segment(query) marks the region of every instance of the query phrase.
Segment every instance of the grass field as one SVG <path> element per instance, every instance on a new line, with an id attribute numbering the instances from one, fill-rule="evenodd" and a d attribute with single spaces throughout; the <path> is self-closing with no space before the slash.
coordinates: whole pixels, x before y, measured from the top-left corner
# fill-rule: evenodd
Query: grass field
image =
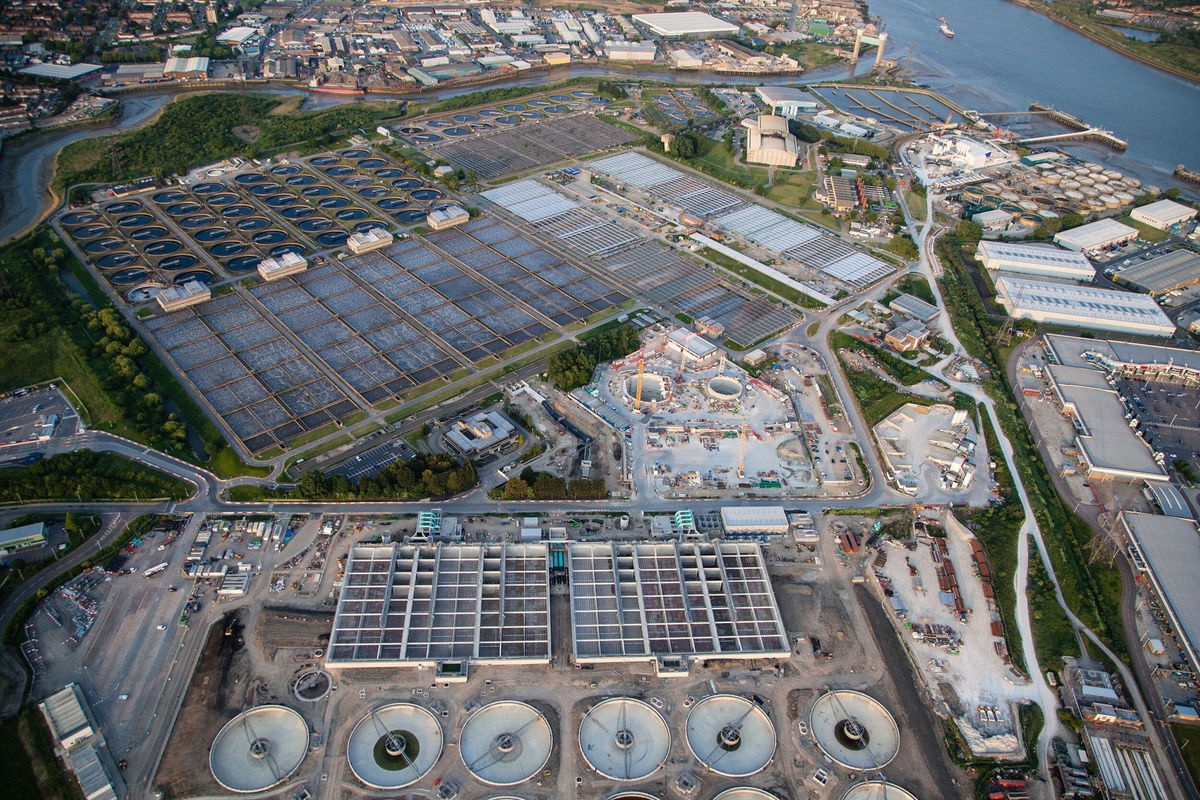
<path id="1" fill-rule="evenodd" d="M 1116 218 L 1116 221 L 1135 228 L 1139 231 L 1139 235 L 1143 240 L 1151 242 L 1159 242 L 1165 240 L 1169 234 L 1167 231 L 1160 230 L 1144 223 L 1133 219 L 1133 218 L 1128 215 Z"/>

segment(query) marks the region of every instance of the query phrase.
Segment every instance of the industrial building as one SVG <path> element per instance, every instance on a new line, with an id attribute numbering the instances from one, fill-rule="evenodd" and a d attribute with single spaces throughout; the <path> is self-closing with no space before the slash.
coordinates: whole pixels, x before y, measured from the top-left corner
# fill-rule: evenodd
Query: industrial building
<path id="1" fill-rule="evenodd" d="M 43 521 L 11 528 L 0 531 L 0 555 L 10 555 L 19 551 L 41 547 L 46 544 Z"/>
<path id="2" fill-rule="evenodd" d="M 785 167 L 795 167 L 799 158 L 799 149 L 798 140 L 788 131 L 788 122 L 785 117 L 768 114 L 762 114 L 755 118 L 747 118 L 742 121 L 742 126 L 747 129 L 746 140 L 746 162 Z"/>
<path id="3" fill-rule="evenodd" d="M 1175 325 L 1150 296 L 1106 289 L 1029 280 L 1002 275 L 995 282 L 998 302 L 1016 319 L 1030 319 L 1036 322 L 1165 338 L 1174 335 Z"/>
<path id="4" fill-rule="evenodd" d="M 816 111 L 818 104 L 809 93 L 791 87 L 773 86 L 761 86 L 756 89 L 756 94 L 762 102 L 768 106 L 771 113 L 793 119 L 802 113 L 808 113 Z"/>
<path id="5" fill-rule="evenodd" d="M 157 301 L 164 312 L 172 312 L 210 300 L 212 295 L 211 290 L 207 285 L 198 281 L 189 281 L 180 286 L 172 286 L 162 290 L 157 296 Z"/>
<path id="6" fill-rule="evenodd" d="M 1200 667 L 1197 649 L 1200 644 L 1200 594 L 1195 591 L 1196 577 L 1200 572 L 1200 536 L 1194 521 L 1169 516 L 1123 511 L 1119 518 L 1135 568 L 1146 574 L 1195 670 Z"/>
<path id="7" fill-rule="evenodd" d="M 924 323 L 928 323 L 935 319 L 939 312 L 938 307 L 912 295 L 902 293 L 887 305 L 891 310 Z"/>
<path id="8" fill-rule="evenodd" d="M 1132 481 L 1164 481 L 1169 478 L 1146 442 L 1130 427 L 1125 408 L 1118 393 L 1109 383 L 1104 372 L 1090 367 L 1049 364 L 1046 369 L 1051 389 L 1063 413 L 1069 414 L 1076 430 L 1076 451 L 1081 467 L 1090 478 Z"/>
<path id="9" fill-rule="evenodd" d="M 390 232 L 381 227 L 374 227 L 351 234 L 345 242 L 352 253 L 359 254 L 382 248 L 392 243 L 394 238 Z"/>
<path id="10" fill-rule="evenodd" d="M 104 68 L 100 65 L 85 63 L 66 65 L 47 63 L 40 63 L 18 70 L 21 74 L 35 77 L 76 82 L 83 82 L 98 75 Z"/>
<path id="11" fill-rule="evenodd" d="M 684 328 L 678 328 L 668 333 L 666 345 L 669 350 L 684 359 L 687 364 L 694 368 L 700 368 L 720 361 L 724 355 L 723 350 L 702 337 Z"/>
<path id="12" fill-rule="evenodd" d="M 464 419 L 456 420 L 445 436 L 446 440 L 460 452 L 471 457 L 479 457 L 497 451 L 516 436 L 516 429 L 512 422 L 497 412 L 484 410 Z"/>
<path id="13" fill-rule="evenodd" d="M 1013 218 L 1012 214 L 1001 209 L 991 209 L 976 213 L 971 217 L 971 221 L 981 226 L 986 232 L 996 232 L 1005 230 L 1011 222 Z"/>
<path id="14" fill-rule="evenodd" d="M 470 219 L 469 212 L 460 206 L 454 204 L 432 210 L 427 214 L 426 222 L 432 230 L 439 231 L 459 225 L 466 222 Z"/>
<path id="15" fill-rule="evenodd" d="M 1179 249 L 1151 259 L 1137 262 L 1127 267 L 1119 267 L 1112 274 L 1113 281 L 1120 283 L 1156 296 L 1168 293 L 1200 282 L 1200 254 L 1184 249 Z"/>
<path id="16" fill-rule="evenodd" d="M 290 251 L 286 251 L 277 257 L 272 257 L 261 260 L 257 266 L 258 273 L 264 280 L 269 281 L 295 274 L 304 271 L 309 266 L 306 258 L 298 253 Z"/>
<path id="17" fill-rule="evenodd" d="M 1139 233 L 1136 229 L 1111 219 L 1102 219 L 1097 221 L 1059 232 L 1054 236 L 1054 242 L 1066 249 L 1087 254 L 1097 254 L 1106 249 L 1119 245 L 1123 245 L 1137 238 Z"/>
<path id="18" fill-rule="evenodd" d="M 737 35 L 740 31 L 740 26 L 727 22 L 709 14 L 701 12 L 667 12 L 631 15 L 633 22 L 644 25 L 652 32 L 665 38 L 673 38 L 693 36 L 728 35 Z"/>
<path id="19" fill-rule="evenodd" d="M 727 506 L 720 509 L 722 528 L 726 536 L 737 537 L 770 535 L 777 536 L 786 534 L 789 530 L 790 524 L 783 506 Z"/>
<path id="20" fill-rule="evenodd" d="M 546 544 L 436 545 L 438 546 L 358 545 L 350 550 L 328 649 L 327 666 L 338 668 L 397 666 L 437 666 L 444 671 L 457 669 L 464 679 L 468 663 L 548 663 L 550 659 L 548 550 Z"/>
<path id="21" fill-rule="evenodd" d="M 38 707 L 54 739 L 55 753 L 65 761 L 75 776 L 85 800 L 117 800 L 122 794 L 124 788 L 111 763 L 102 734 L 79 686 L 72 682 L 39 703 Z"/>
<path id="22" fill-rule="evenodd" d="M 977 247 L 975 255 L 985 268 L 992 271 L 1075 281 L 1091 281 L 1096 273 L 1090 261 L 1080 253 L 1062 249 L 1048 245 L 981 240 Z"/>
<path id="23" fill-rule="evenodd" d="M 1135 375 L 1145 378 L 1167 378 L 1191 382 L 1200 382 L 1200 352 L 1164 346 L 1111 340 L 1092 339 L 1047 333 L 1044 338 L 1048 357 L 1057 363 L 1072 366 L 1086 366 L 1126 375 Z"/>
<path id="24" fill-rule="evenodd" d="M 791 650 L 773 592 L 760 545 L 756 542 L 668 542 L 580 542 L 569 545 L 571 616 L 574 659 L 581 663 L 653 661 L 661 675 L 688 671 L 690 658 L 712 656 L 724 659 L 787 658 Z"/>
<path id="25" fill-rule="evenodd" d="M 930 335 L 929 329 L 918 319 L 907 319 L 885 334 L 885 342 L 890 346 L 901 352 L 908 352 L 919 348 L 924 345 Z"/>
<path id="26" fill-rule="evenodd" d="M 1134 220 L 1161 230 L 1167 230 L 1196 218 L 1197 213 L 1196 209 L 1169 199 L 1163 199 L 1143 206 L 1134 208 L 1129 215 Z"/>
<path id="27" fill-rule="evenodd" d="M 652 62 L 657 56 L 657 45 L 652 42 L 611 41 L 604 47 L 608 60 L 636 62 Z"/>
<path id="28" fill-rule="evenodd" d="M 859 205 L 859 198 L 855 185 L 847 178 L 841 175 L 825 175 L 820 186 L 814 194 L 815 199 L 832 209 L 836 213 L 848 213 L 854 211 Z"/>
<path id="29" fill-rule="evenodd" d="M 209 77 L 210 60 L 206 57 L 194 57 L 188 58 L 170 57 L 163 68 L 163 75 L 166 79 L 185 80 L 203 80 Z"/>

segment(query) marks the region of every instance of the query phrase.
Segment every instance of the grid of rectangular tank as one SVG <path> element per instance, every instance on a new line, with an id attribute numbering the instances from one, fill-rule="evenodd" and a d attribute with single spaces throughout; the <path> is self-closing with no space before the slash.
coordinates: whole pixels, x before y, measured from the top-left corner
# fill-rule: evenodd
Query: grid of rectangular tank
<path id="1" fill-rule="evenodd" d="M 572 543 L 569 547 L 570 589 L 574 655 L 578 661 L 612 661 L 697 656 L 732 658 L 787 657 L 789 645 L 758 542 L 644 542 Z"/>
<path id="2" fill-rule="evenodd" d="M 441 661 L 512 662 L 547 663 L 550 656 L 548 551 L 545 544 L 443 545 L 439 546 L 359 545 L 350 549 L 328 651 L 328 664 L 337 667 L 378 666 L 437 663 Z"/>
<path id="3" fill-rule="evenodd" d="M 533 180 L 525 180 L 484 191 L 481 196 L 507 212 L 521 218 L 541 233 L 555 238 L 571 249 L 585 256 L 600 256 L 619 251 L 641 240 L 638 233 L 595 210 L 579 206 L 576 202 Z"/>
<path id="4" fill-rule="evenodd" d="M 252 453 L 275 445 L 284 444 L 307 432 L 353 413 L 357 406 L 303 354 L 278 332 L 253 305 L 237 294 L 230 294 L 191 308 L 148 319 L 145 324 L 171 360 L 195 387 L 196 391 Z"/>

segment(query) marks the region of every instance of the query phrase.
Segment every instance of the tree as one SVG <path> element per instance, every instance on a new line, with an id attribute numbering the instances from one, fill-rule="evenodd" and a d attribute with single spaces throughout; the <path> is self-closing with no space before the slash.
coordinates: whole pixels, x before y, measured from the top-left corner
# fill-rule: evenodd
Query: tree
<path id="1" fill-rule="evenodd" d="M 531 495 L 529 484 L 520 478 L 512 478 L 505 484 L 504 491 L 504 498 L 510 500 L 520 500 L 529 499 Z"/>

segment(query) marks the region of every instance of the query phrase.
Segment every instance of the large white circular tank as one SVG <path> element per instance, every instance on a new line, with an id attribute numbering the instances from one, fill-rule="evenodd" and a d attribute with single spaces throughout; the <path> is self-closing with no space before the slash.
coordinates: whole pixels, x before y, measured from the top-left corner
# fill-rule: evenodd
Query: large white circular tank
<path id="1" fill-rule="evenodd" d="M 238 793 L 260 792 L 283 782 L 296 771 L 308 750 L 310 730 L 301 715 L 292 709 L 279 705 L 266 705 L 253 708 L 238 715 L 225 724 L 214 738 L 209 756 L 209 766 L 215 780 L 227 790 Z"/>
<path id="2" fill-rule="evenodd" d="M 712 800 L 779 800 L 776 795 L 770 793 L 760 789 L 751 787 L 736 787 L 726 790 L 715 796 Z"/>
<path id="3" fill-rule="evenodd" d="M 544 767 L 550 757 L 553 745 L 553 736 L 550 725 L 545 716 L 531 705 L 518 701 L 507 700 L 489 704 L 477 710 L 467 719 L 459 738 L 460 755 L 467 769 L 483 783 L 499 786 L 515 785 L 530 779 Z"/>
<path id="4" fill-rule="evenodd" d="M 686 720 L 686 736 L 688 745 L 695 758 L 705 767 L 717 773 L 731 777 L 742 777 L 754 774 L 763 769 L 773 758 L 776 742 L 774 726 L 765 711 L 758 705 L 743 697 L 727 694 L 719 694 L 705 698 L 694 705 Z"/>
<path id="5" fill-rule="evenodd" d="M 834 690 L 817 698 L 810 712 L 810 729 L 815 740 L 823 752 L 840 765 L 851 770 L 866 770 L 881 769 L 892 761 L 899 751 L 900 741 L 899 729 L 893 717 L 881 703 L 868 695 L 853 690 Z"/>
<path id="6" fill-rule="evenodd" d="M 579 742 L 582 755 L 589 765 L 604 777 L 620 781 L 634 781 L 646 778 L 665 763 L 671 746 L 670 730 L 660 714 L 645 702 L 629 697 L 615 697 L 601 702 L 588 711 L 580 723 Z"/>
<path id="7" fill-rule="evenodd" d="M 842 798 L 842 800 L 918 800 L 914 795 L 901 787 L 884 781 L 867 781 L 852 786 Z"/>
<path id="8" fill-rule="evenodd" d="M 353 773 L 365 784 L 376 789 L 387 790 L 397 789 L 413 784 L 425 776 L 439 760 L 443 751 L 444 742 L 442 729 L 436 717 L 426 709 L 410 703 L 396 703 L 373 710 L 360 720 L 350 734 L 347 745 L 348 762 Z"/>

